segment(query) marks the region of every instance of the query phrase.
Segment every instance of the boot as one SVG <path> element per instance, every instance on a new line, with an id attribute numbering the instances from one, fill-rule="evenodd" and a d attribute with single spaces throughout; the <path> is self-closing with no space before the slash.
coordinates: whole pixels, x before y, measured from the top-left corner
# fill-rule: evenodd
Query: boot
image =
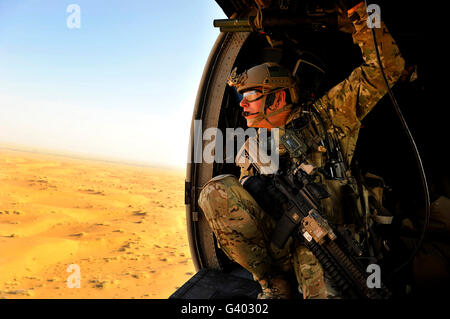
<path id="1" fill-rule="evenodd" d="M 285 277 L 280 276 L 278 277 L 271 278 L 264 280 L 259 280 L 262 289 L 262 293 L 259 293 L 257 299 L 290 299 L 293 297 L 291 289 L 291 286 L 289 282 Z"/>

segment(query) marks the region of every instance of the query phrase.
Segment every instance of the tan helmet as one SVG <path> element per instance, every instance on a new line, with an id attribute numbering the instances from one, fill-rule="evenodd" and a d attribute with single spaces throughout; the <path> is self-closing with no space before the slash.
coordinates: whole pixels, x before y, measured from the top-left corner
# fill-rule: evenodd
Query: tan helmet
<path id="1" fill-rule="evenodd" d="M 268 94 L 275 90 L 288 89 L 290 93 L 292 102 L 294 103 L 298 102 L 298 96 L 296 92 L 296 84 L 290 73 L 286 68 L 282 67 L 276 63 L 271 62 L 267 62 L 251 68 L 238 76 L 236 72 L 238 68 L 234 68 L 227 80 L 228 86 L 235 86 L 239 94 L 251 88 L 259 87 L 263 87 L 263 94 Z"/>

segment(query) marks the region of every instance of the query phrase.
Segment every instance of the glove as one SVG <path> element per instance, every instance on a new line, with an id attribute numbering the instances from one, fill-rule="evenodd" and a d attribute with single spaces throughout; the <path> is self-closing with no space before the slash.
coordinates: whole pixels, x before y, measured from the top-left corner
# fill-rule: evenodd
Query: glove
<path id="1" fill-rule="evenodd" d="M 335 3 L 341 14 L 343 14 L 346 16 L 347 16 L 347 12 L 351 9 L 356 6 L 363 1 L 359 0 L 337 0 L 336 3 Z"/>
<path id="2" fill-rule="evenodd" d="M 361 0 L 338 0 L 335 2 L 335 6 L 337 13 L 338 11 L 338 30 L 347 33 L 353 33 L 355 30 L 353 25 L 348 15 L 348 11 L 356 6 L 361 3 L 362 3 Z"/>

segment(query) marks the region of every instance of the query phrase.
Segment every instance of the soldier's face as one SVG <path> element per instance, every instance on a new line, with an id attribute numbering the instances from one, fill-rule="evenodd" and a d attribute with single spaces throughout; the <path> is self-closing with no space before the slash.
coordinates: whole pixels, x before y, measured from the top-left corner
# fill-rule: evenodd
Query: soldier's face
<path id="1" fill-rule="evenodd" d="M 246 118 L 248 127 L 271 128 L 278 127 L 284 125 L 290 112 L 289 110 L 277 114 L 273 116 L 269 117 L 269 123 L 266 119 L 260 120 L 255 120 L 260 114 L 264 112 L 264 107 L 263 103 L 267 100 L 263 98 L 262 93 L 262 88 L 258 88 L 256 89 L 250 90 L 243 93 L 243 98 L 239 105 L 243 108 L 242 115 Z M 285 106 L 286 104 L 285 97 L 286 99 L 286 94 L 283 90 L 275 93 L 275 99 L 273 104 L 267 109 L 266 113 L 268 116 L 273 112 Z"/>
<path id="2" fill-rule="evenodd" d="M 250 90 L 243 93 L 243 98 L 240 103 L 240 105 L 243 109 L 242 115 L 246 118 L 248 126 L 252 123 L 251 119 L 256 118 L 262 108 L 261 109 L 263 100 L 261 90 L 255 89 L 252 90 Z"/>

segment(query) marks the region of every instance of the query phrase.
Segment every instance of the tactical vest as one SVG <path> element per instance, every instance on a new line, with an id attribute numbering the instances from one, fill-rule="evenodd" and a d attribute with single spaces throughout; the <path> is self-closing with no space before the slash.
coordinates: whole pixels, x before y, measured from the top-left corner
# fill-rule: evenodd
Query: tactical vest
<path id="1" fill-rule="evenodd" d="M 334 225 L 346 239 L 356 241 L 366 256 L 377 256 L 380 249 L 381 244 L 374 234 L 373 227 L 375 223 L 388 224 L 392 222 L 392 216 L 382 207 L 382 198 L 384 186 L 383 178 L 367 173 L 364 179 L 356 168 L 350 169 L 350 163 L 341 150 L 341 143 L 338 135 L 339 129 L 335 128 L 324 120 L 322 116 L 314 105 L 310 105 L 295 109 L 285 126 L 279 129 L 279 139 L 278 143 L 280 169 L 284 169 L 290 165 L 298 165 L 302 162 L 317 168 L 314 181 L 324 187 L 330 196 L 321 200 L 321 209 L 328 222 Z M 270 138 L 265 142 L 270 144 Z M 260 140 L 262 135 L 258 134 Z"/>

